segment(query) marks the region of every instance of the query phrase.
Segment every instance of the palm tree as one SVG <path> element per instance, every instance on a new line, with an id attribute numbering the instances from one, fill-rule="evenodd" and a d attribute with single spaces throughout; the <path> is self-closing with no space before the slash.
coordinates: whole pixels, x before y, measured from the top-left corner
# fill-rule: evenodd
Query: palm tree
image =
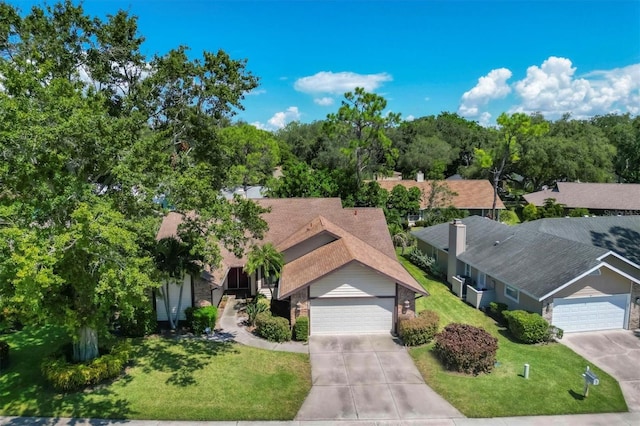
<path id="1" fill-rule="evenodd" d="M 272 243 L 267 243 L 261 246 L 255 244 L 248 254 L 247 262 L 243 269 L 249 274 L 252 274 L 258 270 L 262 270 L 265 279 L 266 279 L 270 293 L 273 299 L 273 293 L 271 277 L 276 279 L 280 278 L 281 273 L 284 263 L 284 257 L 275 247 Z"/>
<path id="2" fill-rule="evenodd" d="M 202 269 L 202 256 L 195 254 L 190 244 L 173 236 L 158 240 L 156 251 L 155 261 L 158 269 L 165 275 L 165 280 L 164 285 L 159 288 L 160 294 L 164 302 L 166 313 L 171 329 L 174 330 L 178 327 L 182 305 L 182 298 L 185 274 L 189 274 L 190 280 L 193 281 L 193 276 L 199 274 Z M 175 315 L 172 315 L 171 310 L 169 286 L 173 280 L 179 287 L 178 305 Z"/>

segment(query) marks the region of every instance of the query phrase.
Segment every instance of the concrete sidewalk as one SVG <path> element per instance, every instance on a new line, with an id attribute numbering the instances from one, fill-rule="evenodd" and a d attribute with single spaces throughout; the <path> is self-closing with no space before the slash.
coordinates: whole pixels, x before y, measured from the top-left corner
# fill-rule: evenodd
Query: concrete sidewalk
<path id="1" fill-rule="evenodd" d="M 210 338 L 212 340 L 232 340 L 238 343 L 258 348 L 269 350 L 302 353 L 309 353 L 309 348 L 307 343 L 291 341 L 280 343 L 271 342 L 257 337 L 247 331 L 242 324 L 243 319 L 238 317 L 238 304 L 241 303 L 232 296 L 227 299 L 227 300 L 220 322 L 221 330 L 217 330 Z"/>
<path id="2" fill-rule="evenodd" d="M 362 426 L 415 426 L 419 425 L 434 426 L 592 426 L 635 426 L 640 424 L 640 413 L 610 413 L 608 414 L 597 414 L 549 416 L 492 418 L 478 419 L 463 418 L 445 419 L 381 420 L 373 421 L 369 420 L 323 421 L 238 421 L 216 422 L 205 421 L 201 422 L 187 421 L 127 420 L 84 419 L 68 418 L 0 417 L 0 425 L 5 426 L 108 426 L 114 425 L 139 426 L 183 426 L 195 424 L 199 426 L 247 426 L 270 425 L 277 426 L 281 425 L 302 426 L 327 426 L 332 424 Z"/>

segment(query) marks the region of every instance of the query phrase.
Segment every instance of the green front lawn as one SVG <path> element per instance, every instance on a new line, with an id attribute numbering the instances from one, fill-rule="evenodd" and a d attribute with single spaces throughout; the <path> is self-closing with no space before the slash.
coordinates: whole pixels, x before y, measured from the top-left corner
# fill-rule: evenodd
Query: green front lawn
<path id="1" fill-rule="evenodd" d="M 293 419 L 311 388 L 309 355 L 261 350 L 232 343 L 215 343 L 203 340 L 188 339 L 176 340 L 155 337 L 135 340 L 135 360 L 124 376 L 110 384 L 99 386 L 94 389 L 66 394 L 56 393 L 44 383 L 39 371 L 40 359 L 62 342 L 61 333 L 50 327 L 26 331 L 0 337 L 11 344 L 11 364 L 8 370 L 0 372 L 0 415 L 13 416 L 76 417 L 175 420 L 286 420 Z"/>
<path id="2" fill-rule="evenodd" d="M 445 371 L 430 350 L 433 344 L 410 349 L 410 353 L 427 383 L 465 415 L 469 417 L 490 417 L 615 412 L 627 411 L 627 407 L 617 381 L 563 345 L 556 343 L 541 345 L 524 345 L 511 340 L 506 330 L 482 312 L 467 305 L 450 292 L 446 285 L 430 278 L 403 257 L 399 256 L 400 261 L 431 295 L 421 298 L 416 302 L 418 311 L 429 309 L 439 313 L 441 327 L 452 322 L 466 323 L 483 328 L 499 339 L 497 365 L 491 373 L 473 377 Z M 589 397 L 582 398 L 584 381 L 581 375 L 587 365 L 600 377 L 600 386 L 590 386 Z M 530 379 L 523 379 L 524 363 L 530 364 Z"/>

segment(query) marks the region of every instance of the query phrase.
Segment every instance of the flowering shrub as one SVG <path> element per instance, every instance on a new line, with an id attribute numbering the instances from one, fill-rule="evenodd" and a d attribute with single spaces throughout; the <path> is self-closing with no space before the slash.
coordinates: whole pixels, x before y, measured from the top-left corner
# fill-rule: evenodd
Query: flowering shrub
<path id="1" fill-rule="evenodd" d="M 436 335 L 436 342 L 434 346 L 434 352 L 448 370 L 456 371 L 476 375 L 480 373 L 487 373 L 491 371 L 495 363 L 495 359 L 498 347 L 498 340 L 483 329 L 466 324 L 453 323 L 446 326 L 444 330 Z"/>

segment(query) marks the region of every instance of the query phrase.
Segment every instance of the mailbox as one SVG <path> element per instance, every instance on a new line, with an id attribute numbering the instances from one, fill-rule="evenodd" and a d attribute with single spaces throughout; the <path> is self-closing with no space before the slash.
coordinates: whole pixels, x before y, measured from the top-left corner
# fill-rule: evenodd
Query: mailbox
<path id="1" fill-rule="evenodd" d="M 588 369 L 583 375 L 583 376 L 588 384 L 595 385 L 599 385 L 599 379 L 597 375 Z"/>

